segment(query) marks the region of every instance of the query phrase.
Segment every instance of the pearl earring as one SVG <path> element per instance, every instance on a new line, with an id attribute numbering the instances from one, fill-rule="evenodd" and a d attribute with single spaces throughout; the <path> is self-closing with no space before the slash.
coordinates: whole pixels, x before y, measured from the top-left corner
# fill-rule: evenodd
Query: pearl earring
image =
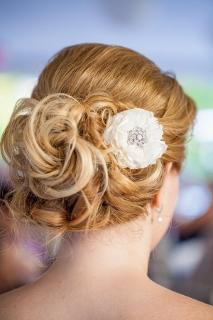
<path id="1" fill-rule="evenodd" d="M 158 215 L 157 220 L 160 224 L 163 220 L 163 218 L 161 214 L 162 212 L 163 207 L 161 206 L 160 208 L 156 208 L 157 213 Z"/>

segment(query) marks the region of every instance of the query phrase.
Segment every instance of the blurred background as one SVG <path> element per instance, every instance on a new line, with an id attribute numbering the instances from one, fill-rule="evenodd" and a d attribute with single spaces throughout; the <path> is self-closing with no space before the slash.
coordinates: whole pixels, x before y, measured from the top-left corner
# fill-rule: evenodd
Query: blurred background
<path id="1" fill-rule="evenodd" d="M 157 63 L 163 70 L 173 72 L 186 91 L 196 102 L 199 110 L 194 132 L 188 143 L 186 160 L 181 178 L 180 195 L 173 222 L 167 235 L 152 254 L 150 268 L 150 277 L 169 288 L 213 305 L 213 166 L 213 2 L 209 0 L 170 1 L 166 0 L 61 0 L 60 2 L 52 0 L 22 1 L 0 0 L 0 138 L 18 98 L 29 96 L 39 74 L 50 57 L 63 47 L 82 42 L 99 42 L 123 45 L 139 51 Z M 10 226 L 8 225 L 6 208 L 2 207 L 0 218 L 0 293 L 9 290 L 36 279 L 42 271 L 42 262 L 49 258 L 40 244 L 23 233 L 19 242 L 14 243 L 10 236 Z M 7 167 L 0 157 L 0 193 L 2 199 L 10 186 Z"/>

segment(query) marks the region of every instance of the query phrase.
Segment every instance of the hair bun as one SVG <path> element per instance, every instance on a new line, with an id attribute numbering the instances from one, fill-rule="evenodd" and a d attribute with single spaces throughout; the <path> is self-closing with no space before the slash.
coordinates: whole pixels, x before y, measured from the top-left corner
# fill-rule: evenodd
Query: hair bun
<path id="1" fill-rule="evenodd" d="M 4 160 L 10 165 L 10 171 L 11 177 L 15 185 L 16 190 L 28 189 L 30 194 L 40 199 L 36 204 L 30 213 L 35 220 L 35 212 L 41 221 L 45 220 L 51 225 L 50 221 L 54 221 L 54 225 L 62 225 L 66 219 L 66 213 L 64 208 L 60 209 L 55 200 L 72 196 L 83 190 L 95 174 L 98 164 L 102 163 L 106 170 L 106 164 L 103 156 L 95 146 L 81 136 L 82 122 L 84 120 L 85 108 L 83 104 L 67 94 L 58 93 L 48 95 L 39 101 L 32 98 L 19 99 L 15 107 L 9 123 L 3 135 L 1 148 Z M 53 207 L 46 204 L 46 212 L 45 209 L 45 201 L 41 200 L 50 200 L 58 214 L 50 217 L 50 212 L 53 212 Z M 41 217 L 41 210 L 46 216 Z M 23 203 L 27 199 L 22 199 Z M 16 195 L 18 198 L 18 191 Z"/>

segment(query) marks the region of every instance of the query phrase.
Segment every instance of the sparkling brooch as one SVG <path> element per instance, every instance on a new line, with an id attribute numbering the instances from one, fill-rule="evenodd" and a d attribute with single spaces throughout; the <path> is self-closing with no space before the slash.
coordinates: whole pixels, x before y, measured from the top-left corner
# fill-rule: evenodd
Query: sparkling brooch
<path id="1" fill-rule="evenodd" d="M 140 147 L 143 147 L 144 145 L 147 141 L 146 130 L 138 126 L 137 126 L 132 129 L 128 131 L 128 136 L 127 143 L 131 145 L 133 145 L 135 144 Z"/>

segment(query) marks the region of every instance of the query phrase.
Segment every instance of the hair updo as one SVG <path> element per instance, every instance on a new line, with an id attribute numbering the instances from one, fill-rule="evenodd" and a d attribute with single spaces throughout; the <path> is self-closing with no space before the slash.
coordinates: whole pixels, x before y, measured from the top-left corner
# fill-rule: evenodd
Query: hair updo
<path id="1" fill-rule="evenodd" d="M 195 103 L 184 91 L 173 75 L 163 72 L 151 61 L 139 53 L 125 47 L 95 43 L 87 43 L 66 47 L 52 57 L 41 73 L 30 97 L 18 100 L 1 140 L 1 153 L 9 168 L 13 188 L 4 201 L 17 221 L 26 220 L 41 225 L 60 234 L 70 231 L 79 231 L 104 227 L 111 224 L 123 223 L 146 213 L 146 206 L 158 192 L 163 182 L 165 164 L 171 161 L 176 169 L 180 170 L 184 157 L 187 134 L 193 123 L 196 112 Z M 140 107 L 153 112 L 165 129 L 163 138 L 168 147 L 162 157 L 154 164 L 142 169 L 121 168 L 113 155 L 103 141 L 103 133 L 110 116 L 133 107 Z"/>

